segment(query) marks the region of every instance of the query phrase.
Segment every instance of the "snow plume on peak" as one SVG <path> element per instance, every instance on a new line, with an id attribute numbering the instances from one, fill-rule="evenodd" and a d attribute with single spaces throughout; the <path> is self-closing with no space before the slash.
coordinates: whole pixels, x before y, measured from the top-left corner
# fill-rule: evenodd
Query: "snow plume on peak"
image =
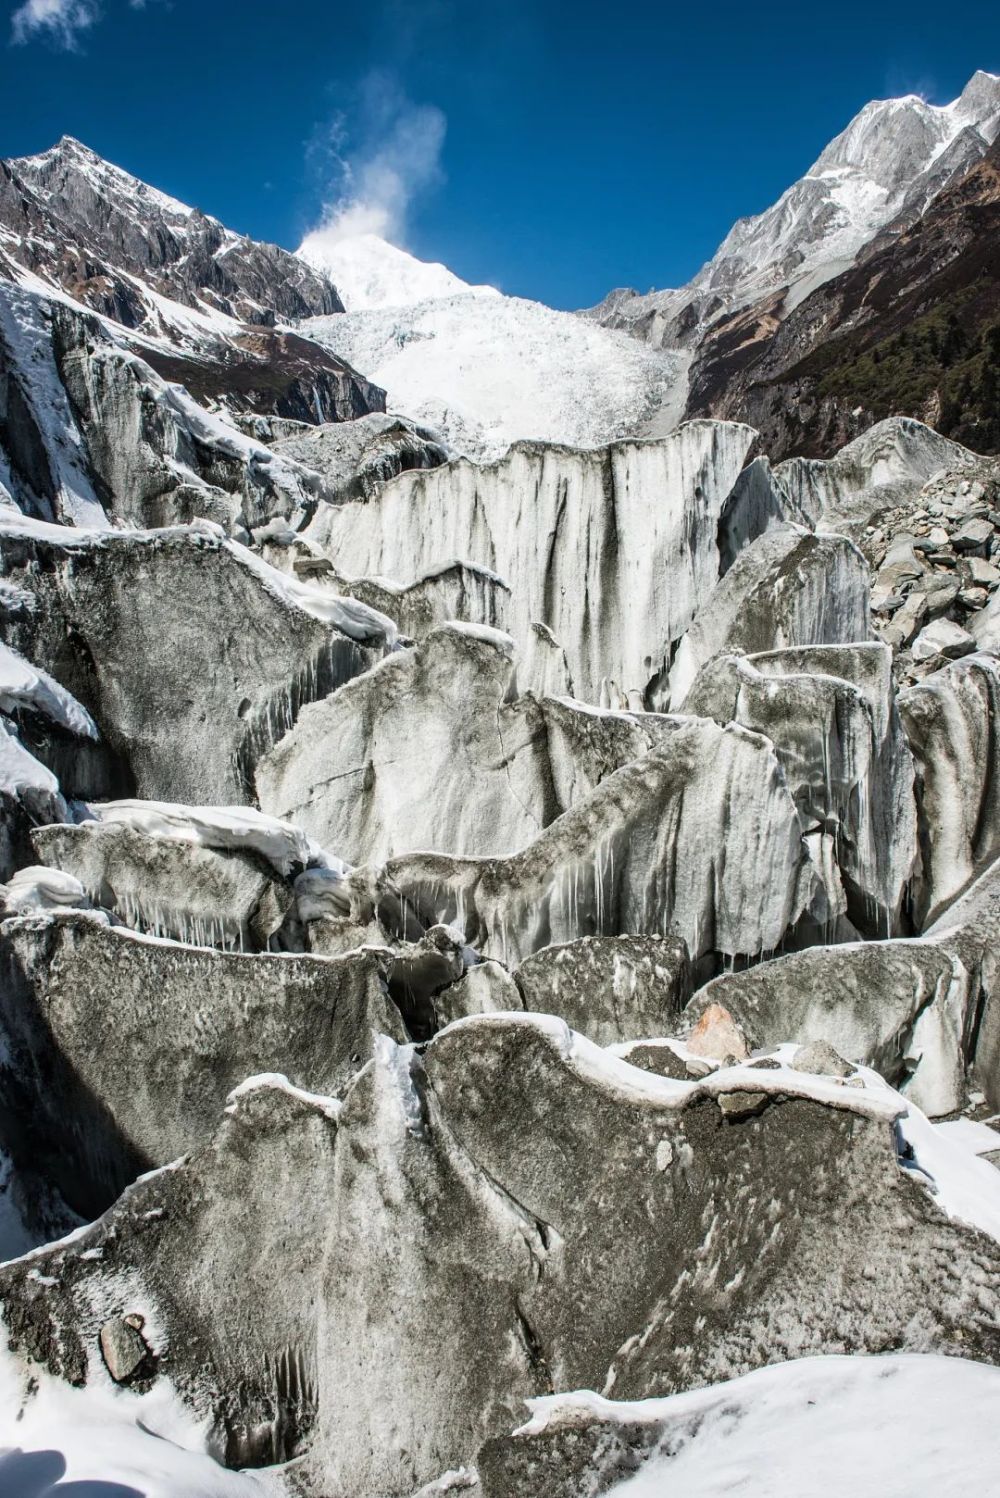
<path id="1" fill-rule="evenodd" d="M 498 295 L 492 287 L 470 285 L 440 263 L 422 261 L 372 232 L 328 240 L 321 230 L 307 237 L 297 253 L 307 263 L 330 278 L 348 312 L 407 306 L 468 293 Z"/>
<path id="2" fill-rule="evenodd" d="M 309 151 L 323 176 L 327 199 L 320 223 L 306 240 L 329 244 L 363 235 L 374 235 L 396 242 L 405 237 L 408 213 L 414 198 L 442 181 L 441 156 L 446 130 L 445 115 L 434 105 L 412 103 L 392 74 L 375 70 L 368 74 L 361 87 L 356 126 L 350 127 L 347 113 L 339 113 L 312 142 Z"/>
<path id="3" fill-rule="evenodd" d="M 78 35 L 94 24 L 100 14 L 97 5 L 91 0 L 25 0 L 11 16 L 11 41 L 16 44 L 23 44 L 38 37 L 43 37 L 68 50 L 76 48 Z"/>
<path id="4" fill-rule="evenodd" d="M 442 265 L 421 262 L 399 247 L 405 241 L 409 211 L 416 198 L 442 181 L 441 155 L 446 129 L 445 115 L 434 105 L 412 103 L 392 74 L 374 71 L 365 79 L 356 113 L 358 124 L 350 129 L 346 114 L 339 114 L 311 144 L 310 153 L 321 175 L 327 201 L 319 225 L 307 234 L 297 254 L 332 279 L 349 311 L 400 305 L 466 292 L 472 288 Z"/>

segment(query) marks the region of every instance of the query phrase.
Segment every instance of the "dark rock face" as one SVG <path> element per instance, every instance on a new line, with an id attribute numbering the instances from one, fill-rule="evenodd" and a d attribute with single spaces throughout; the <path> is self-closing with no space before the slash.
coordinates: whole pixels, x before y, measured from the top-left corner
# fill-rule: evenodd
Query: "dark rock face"
<path id="1" fill-rule="evenodd" d="M 0 287 L 14 310 L 0 312 L 0 442 L 10 458 L 19 503 L 48 518 L 65 518 L 59 469 L 74 457 L 52 451 L 52 435 L 29 387 L 38 379 L 17 328 L 25 322 L 17 300 L 35 299 L 38 317 L 51 320 L 54 363 L 81 426 L 82 450 L 77 461 L 84 483 L 111 512 L 147 525 L 204 516 L 225 523 L 236 514 L 214 490 L 239 491 L 227 469 L 240 466 L 238 444 L 223 432 L 206 430 L 162 384 L 184 386 L 189 406 L 240 415 L 341 423 L 385 408 L 385 393 L 327 350 L 293 331 L 275 329 L 274 322 L 343 310 L 333 286 L 296 257 L 229 232 L 219 222 L 162 195 L 67 138 L 42 156 L 0 163 L 0 228 L 7 230 L 0 258 Z M 73 316 L 65 300 L 19 289 L 24 270 L 79 302 L 92 316 Z M 272 475 L 257 471 L 257 487 L 273 486 Z M 251 466 L 261 471 L 267 460 L 258 452 Z M 85 345 L 83 368 L 73 357 Z"/>
<path id="2" fill-rule="evenodd" d="M 319 475 L 207 414 L 188 391 L 166 381 L 188 380 L 194 395 L 207 398 L 207 386 L 189 375 L 205 375 L 210 365 L 201 360 L 190 367 L 143 347 L 141 359 L 97 317 L 0 282 L 0 445 L 8 458 L 12 496 L 26 513 L 81 525 L 105 525 L 108 518 L 138 527 L 210 519 L 226 528 L 259 526 L 272 517 L 314 507 L 324 487 Z M 371 408 L 370 390 L 331 366 L 306 372 L 299 359 L 299 372 L 288 369 L 288 391 L 299 378 L 314 381 L 290 402 L 306 401 L 314 417 L 346 419 Z M 277 392 L 285 376 L 279 368 L 294 335 L 261 334 L 273 345 L 269 354 L 241 354 Z M 226 388 L 238 389 L 237 372 L 232 369 L 219 375 Z"/>
<path id="3" fill-rule="evenodd" d="M 982 452 L 997 452 L 1000 438 L 992 391 L 995 378 L 994 332 L 1000 312 L 996 261 L 991 249 L 1000 209 L 1000 145 L 994 145 L 984 159 L 971 162 L 915 222 L 875 240 L 852 267 L 825 283 L 786 314 L 781 293 L 719 320 L 708 332 L 693 365 L 687 414 L 747 420 L 761 431 L 766 449 L 777 459 L 789 455 L 828 456 L 875 421 L 892 414 L 908 414 L 931 422 L 947 435 Z"/>
<path id="4" fill-rule="evenodd" d="M 151 347 L 144 352 L 147 362 L 165 381 L 182 384 L 200 404 L 239 416 L 272 417 L 312 424 L 349 423 L 385 408 L 385 392 L 321 346 L 293 332 L 256 328 L 237 333 L 188 355 L 180 351 Z"/>
<path id="5" fill-rule="evenodd" d="M 107 162 L 70 137 L 66 137 L 43 155 L 0 162 L 0 223 L 19 237 L 4 249 L 28 269 L 48 277 L 90 308 L 130 327 L 140 327 L 151 315 L 141 282 L 171 300 L 190 307 L 206 306 L 245 323 L 271 325 L 273 321 L 343 311 L 333 285 L 289 252 L 236 235 L 211 218 L 155 191 Z"/>

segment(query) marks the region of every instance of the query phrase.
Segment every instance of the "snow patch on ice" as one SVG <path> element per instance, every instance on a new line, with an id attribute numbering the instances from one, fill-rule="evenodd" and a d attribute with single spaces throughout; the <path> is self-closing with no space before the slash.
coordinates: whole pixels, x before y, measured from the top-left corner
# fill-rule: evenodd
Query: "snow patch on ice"
<path id="1" fill-rule="evenodd" d="M 64 1491 L 99 1494 L 141 1494 L 143 1498 L 282 1498 L 287 1491 L 277 1470 L 250 1474 L 225 1470 L 214 1461 L 207 1451 L 208 1428 L 194 1420 L 167 1379 L 161 1376 L 147 1394 L 117 1389 L 101 1367 L 86 1388 L 75 1389 L 4 1349 L 0 1349 L 0 1492 L 13 1498 L 46 1498 Z"/>
<path id="2" fill-rule="evenodd" d="M 0 718 L 0 791 L 15 799 L 40 800 L 49 806 L 48 820 L 61 820 L 65 815 L 65 806 L 62 800 L 58 781 L 54 774 L 27 750 L 4 720 Z"/>
<path id="3" fill-rule="evenodd" d="M 705 1389 L 661 1399 L 616 1403 L 585 1391 L 530 1400 L 531 1417 L 519 1435 L 585 1426 L 593 1420 L 660 1428 L 652 1454 L 639 1470 L 607 1490 L 618 1498 L 660 1498 L 669 1493 L 691 1498 L 717 1498 L 728 1492 L 745 1498 L 801 1498 L 836 1491 L 871 1498 L 938 1498 L 993 1491 L 996 1465 L 995 1413 L 1000 1393 L 1000 1369 L 940 1355 L 899 1354 L 875 1357 L 819 1356 L 782 1363 Z"/>
<path id="4" fill-rule="evenodd" d="M 227 1095 L 225 1112 L 234 1113 L 240 1100 L 256 1092 L 265 1091 L 279 1091 L 311 1108 L 317 1109 L 334 1123 L 339 1117 L 342 1105 L 337 1099 L 308 1091 L 293 1085 L 285 1075 L 280 1073 L 261 1073 L 248 1078 Z"/>
<path id="5" fill-rule="evenodd" d="M 43 669 L 31 665 L 8 646 L 0 642 L 0 712 L 13 713 L 22 708 L 30 707 L 74 734 L 96 740 L 100 735 L 91 716 L 74 697 Z"/>
<path id="6" fill-rule="evenodd" d="M 252 851 L 264 858 L 281 874 L 287 876 L 297 866 L 318 865 L 340 875 L 349 867 L 327 853 L 295 826 L 248 807 L 194 807 L 171 803 L 127 799 L 102 803 L 83 803 L 84 818 L 105 823 L 124 824 L 147 836 L 223 850 Z"/>
<path id="7" fill-rule="evenodd" d="M 40 866 L 30 866 L 17 871 L 5 885 L 0 885 L 0 896 L 7 915 L 21 915 L 41 914 L 60 909 L 91 909 L 91 902 L 82 884 L 74 876 L 57 869 Z"/>

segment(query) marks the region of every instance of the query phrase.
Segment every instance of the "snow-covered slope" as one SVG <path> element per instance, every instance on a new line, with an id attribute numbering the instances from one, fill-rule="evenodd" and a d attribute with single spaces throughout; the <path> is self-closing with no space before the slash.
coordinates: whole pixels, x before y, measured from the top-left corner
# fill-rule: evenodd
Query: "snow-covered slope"
<path id="1" fill-rule="evenodd" d="M 440 263 L 423 261 L 372 233 L 340 238 L 330 230 L 321 228 L 307 235 L 297 253 L 305 263 L 334 282 L 347 311 L 406 306 L 436 298 L 450 297 L 465 293 L 492 296 L 500 294 L 491 286 L 472 286 Z"/>
<path id="2" fill-rule="evenodd" d="M 891 1354 L 884 1357 L 817 1357 L 788 1362 L 713 1387 L 664 1399 L 617 1405 L 587 1393 L 533 1400 L 533 1416 L 522 1435 L 581 1428 L 587 1417 L 606 1421 L 610 1431 L 629 1422 L 657 1432 L 651 1456 L 637 1462 L 635 1474 L 600 1488 L 618 1498 L 666 1498 L 667 1493 L 692 1498 L 719 1498 L 726 1493 L 747 1498 L 809 1498 L 827 1492 L 850 1492 L 863 1498 L 944 1498 L 990 1489 L 995 1459 L 994 1442 L 982 1438 L 1000 1390 L 998 1370 L 956 1358 Z"/>
<path id="3" fill-rule="evenodd" d="M 679 356 L 653 350 L 622 334 L 531 301 L 499 295 L 464 294 L 399 308 L 388 307 L 305 321 L 302 330 L 387 390 L 387 406 L 436 427 L 458 451 L 480 459 L 498 456 L 516 439 L 539 439 L 581 446 L 596 446 L 626 434 L 668 398 L 676 382 Z"/>

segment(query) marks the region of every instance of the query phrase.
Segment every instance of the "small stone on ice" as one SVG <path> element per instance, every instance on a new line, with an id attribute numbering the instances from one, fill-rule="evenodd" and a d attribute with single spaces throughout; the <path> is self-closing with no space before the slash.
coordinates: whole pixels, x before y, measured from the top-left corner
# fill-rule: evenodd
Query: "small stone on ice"
<path id="1" fill-rule="evenodd" d="M 802 1072 L 840 1077 L 846 1077 L 857 1068 L 842 1058 L 830 1043 L 823 1039 L 798 1047 L 790 1064 L 793 1069 Z"/>
<path id="2" fill-rule="evenodd" d="M 712 1003 L 705 1009 L 687 1040 L 688 1049 L 696 1055 L 717 1059 L 729 1058 L 738 1063 L 748 1059 L 750 1051 L 746 1036 L 728 1010 L 718 1003 Z"/>
<path id="3" fill-rule="evenodd" d="M 716 1100 L 724 1117 L 737 1118 L 756 1115 L 764 1111 L 770 1100 L 770 1095 L 766 1092 L 757 1093 L 744 1091 L 734 1091 L 718 1094 Z"/>
<path id="4" fill-rule="evenodd" d="M 696 1079 L 702 1078 L 711 1074 L 714 1068 L 707 1062 L 695 1059 L 688 1059 L 685 1064 L 687 1074 Z"/>
<path id="5" fill-rule="evenodd" d="M 142 1318 L 135 1315 L 124 1317 L 115 1317 L 106 1322 L 100 1330 L 99 1338 L 102 1355 L 111 1377 L 118 1383 L 126 1383 L 135 1375 L 148 1356 L 149 1349 L 141 1333 Z"/>

